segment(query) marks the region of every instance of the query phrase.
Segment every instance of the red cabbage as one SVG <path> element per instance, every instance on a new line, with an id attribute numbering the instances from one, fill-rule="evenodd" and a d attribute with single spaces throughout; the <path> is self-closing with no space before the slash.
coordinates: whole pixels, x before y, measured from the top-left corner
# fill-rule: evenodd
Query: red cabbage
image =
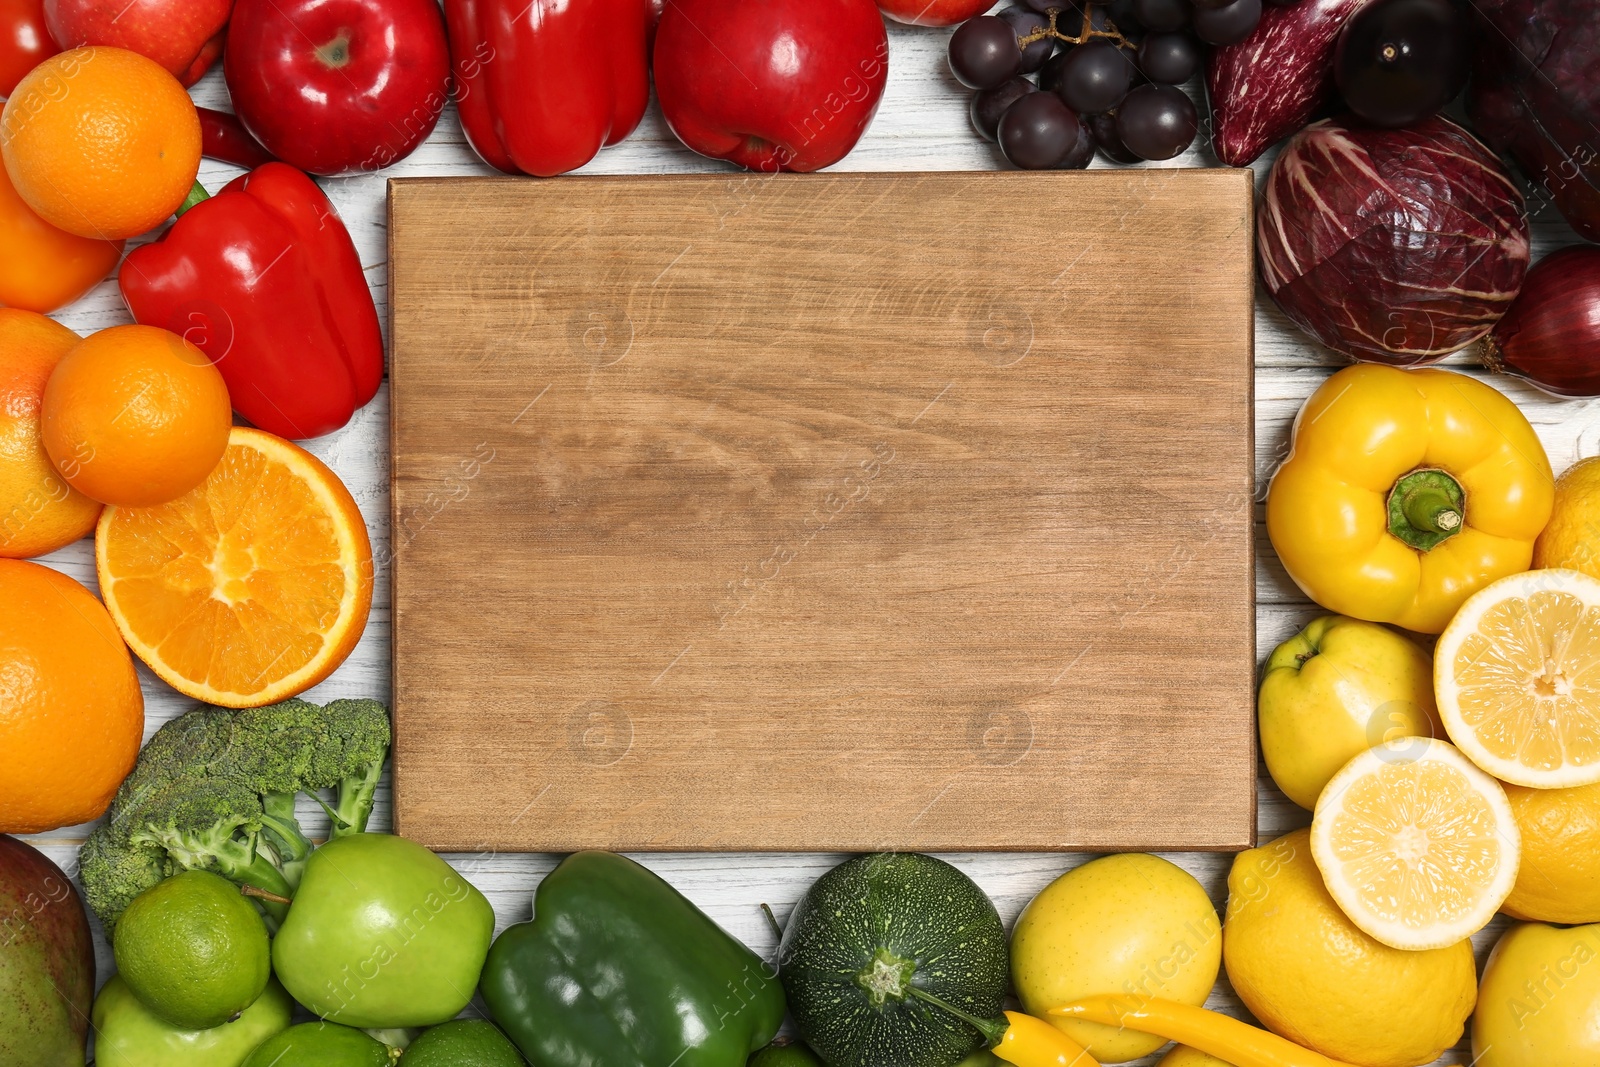
<path id="1" fill-rule="evenodd" d="M 1287 144 L 1267 177 L 1256 228 L 1260 279 L 1285 313 L 1314 338 L 1349 357 L 1398 365 L 1419 365 L 1435 361 L 1488 333 L 1518 293 L 1529 264 L 1529 232 L 1521 193 L 1499 160 L 1461 126 L 1437 116 L 1407 128 L 1387 130 L 1356 125 L 1354 119 L 1328 119 L 1309 126 Z"/>
<path id="2" fill-rule="evenodd" d="M 1600 68 L 1600 5 L 1593 0 L 1477 0 L 1478 34 L 1473 84 L 1468 97 L 1468 115 L 1490 146 L 1511 156 L 1531 180 L 1547 188 L 1557 208 L 1583 237 L 1600 242 Z"/>

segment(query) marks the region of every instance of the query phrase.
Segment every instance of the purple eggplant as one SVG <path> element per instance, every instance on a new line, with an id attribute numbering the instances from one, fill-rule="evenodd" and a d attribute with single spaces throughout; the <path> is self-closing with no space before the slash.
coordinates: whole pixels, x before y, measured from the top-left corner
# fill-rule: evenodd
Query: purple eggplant
<path id="1" fill-rule="evenodd" d="M 1267 5 L 1256 28 L 1241 43 L 1213 49 L 1207 66 L 1206 81 L 1212 117 L 1213 151 L 1223 163 L 1233 166 L 1247 166 L 1271 145 L 1303 128 L 1335 93 L 1334 56 L 1339 33 L 1347 20 L 1372 0 L 1305 0 L 1292 6 Z"/>

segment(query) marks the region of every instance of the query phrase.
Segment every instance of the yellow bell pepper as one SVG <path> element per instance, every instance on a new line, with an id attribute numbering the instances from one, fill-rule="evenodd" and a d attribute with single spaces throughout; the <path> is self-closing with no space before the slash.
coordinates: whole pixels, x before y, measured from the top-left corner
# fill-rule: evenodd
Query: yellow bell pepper
<path id="1" fill-rule="evenodd" d="M 1407 370 L 1374 364 L 1358 364 L 1335 373 L 1310 397 L 1296 418 L 1290 455 L 1272 478 L 1266 506 L 1268 534 L 1289 575 L 1315 602 L 1337 613 L 1426 633 L 1440 633 L 1465 599 L 1493 580 L 1529 569 L 1534 541 L 1550 517 L 1553 499 L 1553 473 L 1540 441 L 1516 405 L 1491 386 L 1461 374 L 1435 369 Z"/>

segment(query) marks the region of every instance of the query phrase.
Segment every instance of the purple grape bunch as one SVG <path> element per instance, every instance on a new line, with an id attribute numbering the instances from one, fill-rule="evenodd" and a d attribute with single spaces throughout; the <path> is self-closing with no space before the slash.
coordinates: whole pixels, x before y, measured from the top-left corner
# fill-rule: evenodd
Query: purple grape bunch
<path id="1" fill-rule="evenodd" d="M 1235 44 L 1248 36 L 1261 18 L 1260 0 L 1023 0 L 996 13 L 972 18 L 957 28 L 949 44 L 949 63 L 956 78 L 974 93 L 968 106 L 972 124 L 981 137 L 997 143 L 1008 162 L 1025 169 L 1073 169 L 1087 167 L 1096 151 L 1115 163 L 1170 159 L 1189 149 L 1199 125 L 1196 107 L 1181 87 L 1202 69 L 1205 47 Z"/>

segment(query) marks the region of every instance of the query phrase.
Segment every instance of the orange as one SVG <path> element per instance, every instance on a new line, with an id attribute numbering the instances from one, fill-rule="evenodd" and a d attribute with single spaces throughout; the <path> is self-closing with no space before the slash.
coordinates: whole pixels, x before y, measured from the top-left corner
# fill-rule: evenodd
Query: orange
<path id="1" fill-rule="evenodd" d="M 42 62 L 19 82 L 0 115 L 0 154 L 18 193 L 47 223 L 81 237 L 115 240 L 140 235 L 158 226 L 182 204 L 195 183 L 201 155 L 200 122 L 194 104 L 176 78 L 153 61 L 128 49 L 89 47 L 66 51 Z"/>
<path id="2" fill-rule="evenodd" d="M 123 326 L 103 330 L 81 341 L 59 362 L 44 391 L 41 436 L 54 466 L 73 488 L 98 501 L 124 506 L 146 506 L 167 502 L 194 488 L 212 471 L 226 449 L 231 421 L 230 397 L 219 371 L 196 346 L 169 331 L 147 326 Z"/>
<path id="3" fill-rule="evenodd" d="M 183 694 L 221 706 L 252 707 L 284 700 L 322 681 L 351 653 L 363 632 L 371 602 L 373 575 L 371 548 L 363 519 L 349 491 L 325 465 L 295 444 L 254 428 L 234 427 L 224 457 L 201 486 L 168 504 L 145 508 L 107 507 L 99 521 L 96 538 L 97 570 L 106 605 L 128 645 L 157 675 Z"/>
<path id="4" fill-rule="evenodd" d="M 0 557 L 22 558 L 46 554 L 80 539 L 92 530 L 102 505 L 71 488 L 52 466 L 40 437 L 40 409 L 47 380 L 60 359 L 80 340 L 77 334 L 41 314 L 0 307 L 0 508 Z"/>
<path id="5" fill-rule="evenodd" d="M 124 242 L 83 238 L 47 224 L 18 196 L 3 167 L 0 167 L 0 247 L 8 252 L 0 258 L 0 305 L 47 313 L 74 302 L 104 279 L 119 260 Z"/>
<path id="6" fill-rule="evenodd" d="M 129 653 L 101 602 L 75 580 L 35 563 L 0 559 L 0 703 L 0 833 L 35 833 L 99 818 L 137 758 L 143 731 L 143 698 Z"/>

